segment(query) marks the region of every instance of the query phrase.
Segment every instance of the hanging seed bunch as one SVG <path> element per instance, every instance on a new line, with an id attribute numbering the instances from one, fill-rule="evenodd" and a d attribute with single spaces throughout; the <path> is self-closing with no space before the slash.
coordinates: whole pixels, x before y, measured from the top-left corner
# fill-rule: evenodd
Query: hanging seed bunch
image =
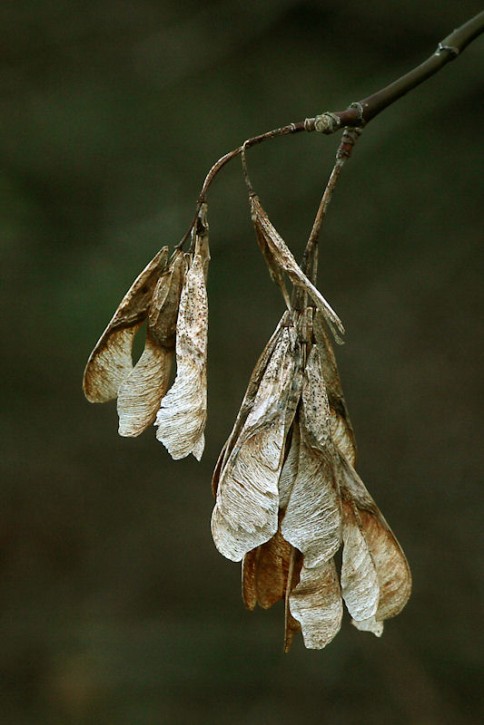
<path id="1" fill-rule="evenodd" d="M 119 419 L 119 434 L 123 436 L 137 436 L 154 423 L 157 427 L 156 436 L 175 460 L 192 454 L 200 461 L 204 448 L 204 432 L 207 414 L 207 351 L 208 309 L 206 283 L 209 259 L 207 206 L 202 204 L 191 231 L 192 247 L 188 254 L 177 248 L 169 258 L 168 247 L 163 247 L 136 279 L 124 297 L 89 358 L 84 374 L 83 389 L 89 402 L 103 402 L 116 399 Z M 145 322 L 146 326 L 145 348 L 137 363 L 133 366 L 132 351 L 135 336 Z M 174 357 L 176 360 L 176 375 L 173 385 L 169 388 Z"/>
<path id="2" fill-rule="evenodd" d="M 217 549 L 229 559 L 242 562 L 243 599 L 248 609 L 268 608 L 281 599 L 285 604 L 285 650 L 290 647 L 295 632 L 301 631 L 307 648 L 324 648 L 341 628 L 344 602 L 356 628 L 381 636 L 384 620 L 399 613 L 409 598 L 411 587 L 410 571 L 402 549 L 355 470 L 356 445 L 326 324 L 338 337 L 345 332 L 340 320 L 296 261 L 268 217 L 248 181 L 252 217 L 256 237 L 272 277 L 280 287 L 288 307 L 254 369 L 236 423 L 218 461 L 212 481 L 216 500 L 212 518 L 212 532 Z M 304 263 L 315 278 L 317 246 L 311 247 Z M 343 144 L 356 140 L 345 138 L 337 158 L 341 166 L 350 151 Z M 292 296 L 287 293 L 284 274 L 295 287 Z M 342 549 L 341 566 L 338 573 L 334 556 Z"/>
<path id="3" fill-rule="evenodd" d="M 355 129 L 344 132 L 333 171 L 320 204 L 301 267 L 271 222 L 249 181 L 244 147 L 240 148 L 257 242 L 274 281 L 280 288 L 287 308 L 256 365 L 232 431 L 218 459 L 212 482 L 216 500 L 212 516 L 212 532 L 216 548 L 228 559 L 242 562 L 243 600 L 249 609 L 270 607 L 281 599 L 285 607 L 285 650 L 289 649 L 295 633 L 301 630 L 306 648 L 324 648 L 341 628 L 344 602 L 356 628 L 381 636 L 384 621 L 400 612 L 411 594 L 410 569 L 397 540 L 355 470 L 356 447 L 329 333 L 340 343 L 344 330 L 341 320 L 316 287 L 317 237 L 335 183 L 360 131 Z M 84 392 L 91 403 L 117 399 L 120 436 L 137 436 L 154 422 L 157 437 L 175 460 L 192 454 L 199 460 L 203 452 L 206 417 L 207 302 L 206 281 L 209 260 L 207 210 L 205 201 L 199 203 L 190 234 L 190 252 L 182 252 L 183 239 L 171 256 L 164 246 L 133 283 L 89 358 L 84 375 Z M 135 366 L 132 360 L 133 339 L 144 323 L 146 327 L 145 349 Z M 172 363 L 176 358 L 176 376 L 170 388 Z M 339 568 L 334 561 L 339 551 L 341 562 Z"/>

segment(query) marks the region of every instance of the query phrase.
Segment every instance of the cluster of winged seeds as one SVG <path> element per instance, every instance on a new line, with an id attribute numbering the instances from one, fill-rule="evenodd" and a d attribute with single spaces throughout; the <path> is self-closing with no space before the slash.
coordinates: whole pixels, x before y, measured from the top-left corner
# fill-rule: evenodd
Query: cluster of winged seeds
<path id="1" fill-rule="evenodd" d="M 337 336 L 345 332 L 339 318 L 297 262 L 271 223 L 254 193 L 250 199 L 257 240 L 274 281 L 280 286 L 288 307 L 256 365 L 233 429 L 221 453 L 212 478 L 216 501 L 212 517 L 212 532 L 216 547 L 228 559 L 243 562 L 243 600 L 249 609 L 270 607 L 281 599 L 285 604 L 285 649 L 289 650 L 294 634 L 300 630 L 307 648 L 323 648 L 340 630 L 344 602 L 355 626 L 381 636 L 384 620 L 400 613 L 411 593 L 411 576 L 407 561 L 392 532 L 355 470 L 356 449 L 333 350 L 325 325 Z M 98 403 L 117 398 L 120 435 L 136 436 L 154 422 L 158 437 L 174 459 L 203 454 L 206 411 L 207 296 L 205 287 L 209 257 L 206 204 L 201 205 L 193 230 L 191 252 L 176 250 L 169 259 L 166 246 L 157 254 L 129 289 L 89 359 L 84 376 L 84 390 L 88 400 Z M 132 350 L 134 335 L 146 321 L 146 348 L 133 367 Z M 173 355 L 176 359 L 176 378 L 169 389 Z M 294 288 L 291 296 L 286 290 L 285 276 Z M 341 551 L 340 567 L 335 566 L 335 556 Z"/>
<path id="2" fill-rule="evenodd" d="M 204 448 L 204 432 L 207 414 L 207 354 L 208 308 L 206 285 L 209 259 L 208 230 L 206 205 L 202 205 L 192 235 L 192 251 L 185 253 L 178 249 L 169 257 L 168 246 L 159 251 L 130 287 L 90 356 L 84 374 L 83 386 L 85 395 L 90 402 L 105 402 L 116 398 L 119 418 L 119 434 L 123 436 L 137 436 L 154 423 L 157 427 L 156 435 L 174 459 L 180 459 L 192 453 L 200 461 Z M 133 366 L 132 351 L 135 335 L 146 321 L 146 336 L 144 350 L 137 363 Z M 174 355 L 177 369 L 173 385 L 169 388 Z"/>

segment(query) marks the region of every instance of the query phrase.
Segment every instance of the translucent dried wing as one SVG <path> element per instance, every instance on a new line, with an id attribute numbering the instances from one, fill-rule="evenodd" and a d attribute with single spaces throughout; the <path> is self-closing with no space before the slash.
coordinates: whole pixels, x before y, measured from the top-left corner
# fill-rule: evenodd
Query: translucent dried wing
<path id="1" fill-rule="evenodd" d="M 376 620 L 384 620 L 397 615 L 403 608 L 410 597 L 412 584 L 410 569 L 405 556 L 396 538 L 381 514 L 376 516 L 367 511 L 359 511 L 361 527 L 367 541 L 376 568 L 380 590 L 380 596 L 376 616 Z"/>
<path id="2" fill-rule="evenodd" d="M 376 569 L 368 545 L 359 525 L 353 503 L 346 502 L 343 507 L 344 511 L 343 539 L 344 545 L 342 558 L 341 579 L 342 594 L 349 612 L 355 621 L 361 621 L 374 618 L 377 610 L 380 591 Z M 379 635 L 382 631 L 374 632 Z"/>
<path id="3" fill-rule="evenodd" d="M 176 342 L 176 329 L 181 293 L 188 267 L 189 255 L 177 250 L 173 255 L 168 269 L 160 278 L 156 286 L 149 309 L 148 327 L 156 343 L 169 350 L 174 350 Z"/>
<path id="4" fill-rule="evenodd" d="M 304 382 L 302 390 L 302 406 L 305 432 L 310 444 L 322 451 L 326 451 L 331 438 L 329 405 L 325 382 L 323 375 L 319 348 L 313 345 L 308 357 L 304 373 Z"/>
<path id="5" fill-rule="evenodd" d="M 319 352 L 322 372 L 328 398 L 330 413 L 329 425 L 333 442 L 343 456 L 354 466 L 356 458 L 356 441 L 344 397 L 338 369 L 334 352 L 331 342 L 324 328 L 323 315 L 317 310 L 313 323 L 313 327 L 315 342 Z"/>
<path id="6" fill-rule="evenodd" d="M 245 605 L 250 611 L 254 610 L 257 604 L 257 592 L 256 579 L 257 559 L 260 546 L 246 553 L 243 559 L 242 566 L 242 598 Z"/>
<path id="7" fill-rule="evenodd" d="M 289 567 L 289 563 L 292 547 L 282 536 L 279 529 L 270 540 L 247 554 L 244 558 L 243 568 L 244 572 L 244 601 L 249 600 L 254 603 L 252 607 L 257 603 L 263 608 L 269 608 L 278 601 L 284 598 Z M 247 597 L 248 589 L 252 591 L 252 597 Z M 247 586 L 250 580 L 252 585 Z"/>
<path id="8" fill-rule="evenodd" d="M 299 583 L 291 593 L 289 599 L 290 610 L 293 617 L 300 623 L 305 646 L 312 649 L 322 649 L 333 639 L 340 629 L 343 610 L 340 589 L 334 561 L 331 560 L 317 567 L 307 568 L 304 564 L 301 570 Z"/>
<path id="9" fill-rule="evenodd" d="M 284 597 L 289 567 L 289 561 L 291 554 L 291 546 L 282 536 L 279 529 L 274 536 L 267 542 L 261 546 L 257 564 L 257 574 L 256 579 L 258 604 L 265 609 L 269 608 Z"/>
<path id="10" fill-rule="evenodd" d="M 119 421 L 118 433 L 122 436 L 137 436 L 153 423 L 162 398 L 165 394 L 169 385 L 171 368 L 174 355 L 173 351 L 167 350 L 155 343 L 148 332 L 143 353 L 134 368 L 119 388 L 117 406 Z"/>
<path id="11" fill-rule="evenodd" d="M 215 544 L 221 554 L 234 561 L 240 561 L 247 552 L 271 538 L 277 529 L 278 498 L 277 483 L 281 466 L 284 429 L 280 422 L 271 424 L 257 432 L 246 441 L 233 462 L 229 460 L 217 492 L 217 502 L 212 515 L 212 532 Z"/>
<path id="12" fill-rule="evenodd" d="M 334 473 L 334 459 L 333 448 L 330 441 L 327 420 L 329 416 L 327 398 L 320 367 L 318 348 L 313 347 L 309 355 L 305 371 L 299 420 L 300 431 L 299 454 L 296 477 L 293 484 L 282 525 L 282 533 L 287 540 L 304 554 L 304 565 L 308 568 L 316 567 L 332 558 L 341 545 L 341 511 L 338 488 Z"/>
<path id="13" fill-rule="evenodd" d="M 251 205 L 252 218 L 260 236 L 266 243 L 275 262 L 287 273 L 293 284 L 303 287 L 326 318 L 344 335 L 344 328 L 339 318 L 329 304 L 300 268 L 291 252 L 270 221 L 257 196 L 251 196 Z"/>
<path id="14" fill-rule="evenodd" d="M 296 368 L 298 342 L 295 327 L 289 323 L 280 327 L 274 350 L 262 377 L 250 411 L 237 442 L 238 446 L 262 426 L 273 420 L 282 420 L 284 426 L 288 426 L 287 415 L 289 405 L 293 403 L 293 381 Z"/>
<path id="15" fill-rule="evenodd" d="M 223 555 L 235 561 L 240 561 L 247 552 L 265 542 L 276 532 L 278 524 L 278 481 L 282 467 L 286 429 L 286 415 L 294 367 L 294 353 L 296 336 L 294 328 L 284 327 L 280 332 L 274 351 L 263 375 L 251 409 L 236 444 L 221 472 L 215 508 L 212 517 L 212 532 L 216 546 Z"/>
<path id="16" fill-rule="evenodd" d="M 205 436 L 203 431 L 202 433 L 194 443 L 193 448 L 191 452 L 196 460 L 200 461 L 202 457 L 205 447 Z"/>
<path id="17" fill-rule="evenodd" d="M 258 245 L 266 262 L 271 278 L 280 289 L 288 308 L 291 308 L 291 304 L 290 299 L 284 279 L 283 273 L 279 264 L 278 265 L 270 248 L 267 244 L 265 237 L 259 225 L 255 224 L 255 228 Z"/>
<path id="18" fill-rule="evenodd" d="M 276 342 L 278 338 L 280 329 L 287 317 L 288 313 L 285 314 L 275 330 L 259 358 L 253 371 L 236 420 L 229 437 L 223 447 L 216 464 L 212 479 L 212 490 L 215 496 L 217 490 L 221 473 L 230 455 L 251 410 L 259 387 L 260 382 L 273 352 Z"/>
<path id="19" fill-rule="evenodd" d="M 89 358 L 84 372 L 83 387 L 86 398 L 91 402 L 104 402 L 116 398 L 120 386 L 132 370 L 132 346 L 135 335 L 147 315 L 150 302 L 157 280 L 165 267 L 168 257 L 168 248 L 164 247 L 154 257 L 136 279 L 122 300 L 110 322 L 97 343 Z"/>
<path id="20" fill-rule="evenodd" d="M 332 459 L 320 451 L 309 446 L 302 434 L 299 449 L 299 457 L 297 475 L 294 482 L 281 528 L 284 538 L 304 554 L 304 564 L 306 568 L 315 568 L 332 558 L 341 546 L 341 513 L 339 497 L 334 479 Z"/>
<path id="21" fill-rule="evenodd" d="M 354 469 L 344 460 L 341 469 L 343 475 L 340 481 L 340 486 L 345 507 L 352 506 L 355 521 L 373 562 L 377 577 L 379 590 L 378 606 L 374 617 L 365 618 L 360 621 L 353 617 L 355 626 L 359 628 L 372 631 L 377 635 L 381 634 L 383 620 L 395 616 L 403 609 L 411 593 L 411 573 L 405 556 L 397 540 L 363 483 Z M 352 578 L 346 573 L 347 581 Z"/>
<path id="22" fill-rule="evenodd" d="M 208 305 L 205 281 L 205 268 L 208 258 L 207 237 L 197 237 L 193 259 L 186 276 L 181 295 L 176 331 L 176 346 L 177 374 L 173 385 L 161 402 L 161 406 L 156 417 L 157 439 L 161 441 L 175 460 L 185 457 L 191 453 L 199 460 L 203 452 L 205 423 L 207 414 L 206 399 L 206 366 L 208 323 Z"/>
<path id="23" fill-rule="evenodd" d="M 169 386 L 175 343 L 175 335 L 180 295 L 185 273 L 186 262 L 181 252 L 175 252 L 168 269 L 159 279 L 153 294 L 149 310 L 147 336 L 143 353 L 132 371 L 119 388 L 117 406 L 119 418 L 119 434 L 123 436 L 137 436 L 153 423 L 161 401 Z"/>
<path id="24" fill-rule="evenodd" d="M 89 359 L 84 373 L 83 388 L 85 396 L 90 403 L 101 403 L 116 399 L 120 385 L 129 375 L 133 368 L 132 353 L 134 338 L 141 326 L 142 321 L 129 327 L 110 330 L 109 334 L 103 334 L 104 339 L 97 344 Z"/>
<path id="25" fill-rule="evenodd" d="M 297 416 L 291 428 L 289 443 L 286 457 L 282 468 L 278 486 L 279 488 L 279 506 L 281 510 L 285 511 L 287 507 L 293 487 L 295 481 L 298 473 L 300 440 L 299 427 Z"/>
<path id="26" fill-rule="evenodd" d="M 294 346 L 293 359 L 294 363 L 290 388 L 289 387 L 288 398 L 285 417 L 285 425 L 286 433 L 289 432 L 294 422 L 301 397 L 304 377 L 303 372 L 304 354 L 303 347 L 300 340 L 298 328 L 296 326 L 296 338 Z"/>

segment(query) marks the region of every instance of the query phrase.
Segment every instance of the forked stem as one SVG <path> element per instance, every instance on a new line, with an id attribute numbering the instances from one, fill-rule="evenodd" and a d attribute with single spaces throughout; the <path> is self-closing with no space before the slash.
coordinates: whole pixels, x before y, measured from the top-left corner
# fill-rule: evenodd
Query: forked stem
<path id="1" fill-rule="evenodd" d="M 189 229 L 175 248 L 180 250 L 186 242 L 196 221 L 201 204 L 205 202 L 209 188 L 221 169 L 231 160 L 241 154 L 242 150 L 272 139 L 305 131 L 310 132 L 315 131 L 325 134 L 332 134 L 346 127 L 361 128 L 404 95 L 436 73 L 449 62 L 457 58 L 474 39 L 484 32 L 484 11 L 475 16 L 444 38 L 438 45 L 434 53 L 425 61 L 387 86 L 362 100 L 352 103 L 343 111 L 327 111 L 314 117 L 280 127 L 248 139 L 241 145 L 221 157 L 211 168 L 205 178 L 198 198 L 194 218 Z M 323 218 L 326 208 L 322 208 Z M 340 174 L 340 169 L 335 173 Z"/>

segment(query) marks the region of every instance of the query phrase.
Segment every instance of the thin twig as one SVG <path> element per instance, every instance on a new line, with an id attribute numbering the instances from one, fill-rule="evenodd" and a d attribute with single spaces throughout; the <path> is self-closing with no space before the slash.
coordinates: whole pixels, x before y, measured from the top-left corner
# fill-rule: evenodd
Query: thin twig
<path id="1" fill-rule="evenodd" d="M 317 268 L 317 249 L 320 231 L 326 212 L 342 170 L 346 161 L 351 155 L 354 145 L 362 132 L 362 129 L 354 128 L 355 129 L 345 128 L 342 136 L 341 141 L 336 153 L 336 160 L 320 202 L 313 224 L 304 253 L 301 267 L 312 282 L 316 284 Z"/>
<path id="2" fill-rule="evenodd" d="M 463 52 L 468 45 L 484 31 L 484 10 L 455 30 L 439 43 L 435 52 L 423 63 L 392 83 L 368 97 L 351 104 L 345 111 L 328 112 L 272 130 L 248 139 L 242 144 L 217 160 L 206 175 L 198 198 L 194 218 L 188 230 L 175 249 L 182 248 L 189 237 L 196 221 L 201 204 L 205 202 L 209 188 L 219 172 L 229 161 L 241 154 L 242 150 L 272 139 L 303 132 L 316 131 L 325 134 L 332 134 L 346 127 L 361 128 L 404 95 L 422 83 Z"/>
<path id="3" fill-rule="evenodd" d="M 326 134 L 331 134 L 346 126 L 360 127 L 365 125 L 393 103 L 436 73 L 444 66 L 457 58 L 474 39 L 484 32 L 484 10 L 455 30 L 439 43 L 434 53 L 425 61 L 392 83 L 373 94 L 361 100 L 351 104 L 346 110 L 337 112 L 326 112 L 313 119 L 308 119 L 308 126 L 314 121 L 314 130 Z"/>

